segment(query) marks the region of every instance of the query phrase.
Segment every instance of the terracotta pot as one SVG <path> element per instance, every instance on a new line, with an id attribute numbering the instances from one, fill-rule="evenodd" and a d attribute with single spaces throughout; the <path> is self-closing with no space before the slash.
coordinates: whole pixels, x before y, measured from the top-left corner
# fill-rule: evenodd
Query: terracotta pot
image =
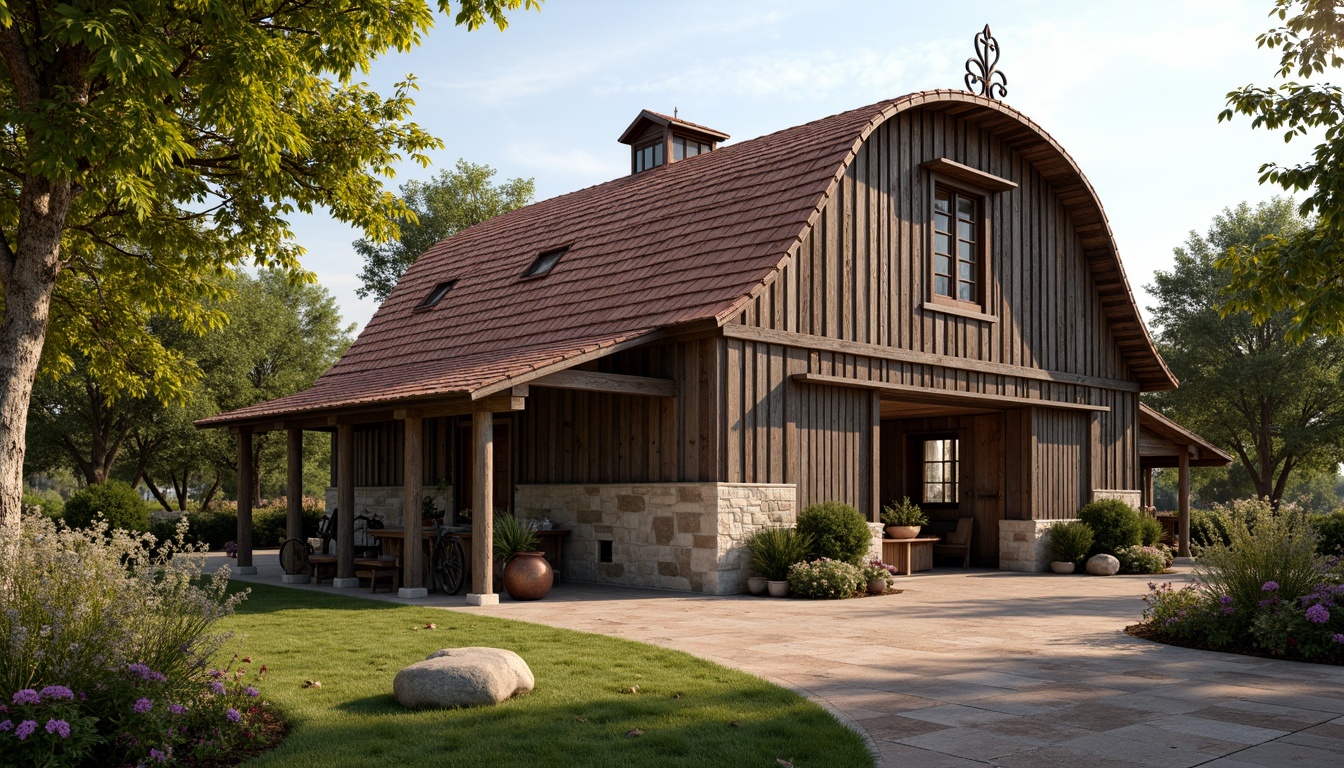
<path id="1" fill-rule="evenodd" d="M 1074 572 L 1076 567 L 1075 563 L 1064 561 L 1052 561 L 1050 564 L 1051 571 L 1058 574 L 1070 574 Z"/>
<path id="2" fill-rule="evenodd" d="M 767 579 L 762 576 L 750 576 L 747 580 L 747 587 L 749 594 L 756 595 L 761 595 L 765 593 L 767 589 Z"/>
<path id="3" fill-rule="evenodd" d="M 894 539 L 907 539 L 916 538 L 919 534 L 921 526 L 886 526 L 885 530 L 888 536 Z"/>
<path id="4" fill-rule="evenodd" d="M 790 591 L 789 584 L 787 581 L 767 581 L 769 595 L 772 597 L 787 597 Z"/>
<path id="5" fill-rule="evenodd" d="M 888 581 L 884 578 L 877 578 L 869 581 L 867 585 L 867 592 L 870 594 L 877 595 L 884 594 L 888 588 Z"/>
<path id="6" fill-rule="evenodd" d="M 509 561 L 504 568 L 503 587 L 514 600 L 534 600 L 542 598 L 547 595 L 554 581 L 553 570 L 542 552 L 522 552 Z"/>

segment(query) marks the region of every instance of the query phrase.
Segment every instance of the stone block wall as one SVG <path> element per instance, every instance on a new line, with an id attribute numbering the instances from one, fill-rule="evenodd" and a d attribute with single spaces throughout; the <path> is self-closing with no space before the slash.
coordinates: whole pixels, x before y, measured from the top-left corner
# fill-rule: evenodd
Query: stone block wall
<path id="1" fill-rule="evenodd" d="M 564 579 L 716 594 L 736 594 L 744 590 L 749 564 L 747 543 L 753 533 L 763 528 L 792 526 L 796 520 L 796 487 L 788 485 L 704 483 L 664 483 L 652 484 L 560 485 L 518 485 L 515 490 L 516 513 L 522 518 L 549 517 L 555 527 L 572 530 L 565 544 Z M 600 562 L 601 542 L 610 542 L 611 562 Z"/>
<path id="2" fill-rule="evenodd" d="M 387 527 L 402 527 L 403 488 L 398 486 L 386 487 L 355 487 L 355 514 L 377 514 Z M 453 492 L 451 487 L 441 493 L 437 486 L 426 486 L 423 490 L 424 495 L 438 500 L 436 506 L 441 512 L 452 507 Z M 325 509 L 329 511 L 337 507 L 338 492 L 336 487 L 328 487 L 325 491 Z"/>
<path id="3" fill-rule="evenodd" d="M 1142 501 L 1142 492 L 1138 490 L 1106 489 L 1092 489 L 1091 496 L 1093 501 L 1108 499 L 1117 499 L 1122 501 L 1136 509 L 1140 508 Z"/>
<path id="4" fill-rule="evenodd" d="M 1048 558 L 1046 552 L 1046 531 L 1056 523 L 1068 521 L 1054 520 L 1001 520 L 999 524 L 999 569 L 1023 572 L 1040 572 L 1048 569 Z"/>

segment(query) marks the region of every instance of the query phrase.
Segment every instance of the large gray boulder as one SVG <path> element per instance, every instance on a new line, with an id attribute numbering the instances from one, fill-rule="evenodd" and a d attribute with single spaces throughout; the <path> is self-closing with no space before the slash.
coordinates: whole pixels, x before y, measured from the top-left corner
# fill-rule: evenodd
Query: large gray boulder
<path id="1" fill-rule="evenodd" d="M 1118 559 L 1111 555 L 1107 554 L 1099 554 L 1090 558 L 1086 564 L 1086 572 L 1091 575 L 1108 576 L 1114 575 L 1118 573 L 1120 566 Z"/>
<path id="2" fill-rule="evenodd" d="M 497 704 L 517 694 L 532 690 L 535 685 L 534 675 L 522 658 L 512 651 L 486 647 L 467 647 L 437 650 L 424 660 L 402 669 L 394 678 L 394 695 L 398 703 L 408 708 L 465 707 Z"/>

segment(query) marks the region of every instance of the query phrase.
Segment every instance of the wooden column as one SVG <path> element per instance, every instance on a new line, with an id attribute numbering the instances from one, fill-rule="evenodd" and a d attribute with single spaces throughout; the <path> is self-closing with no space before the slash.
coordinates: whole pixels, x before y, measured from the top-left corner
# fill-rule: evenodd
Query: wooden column
<path id="1" fill-rule="evenodd" d="M 244 427 L 238 430 L 237 453 L 237 526 L 236 535 L 237 559 L 235 572 L 241 575 L 256 574 L 256 569 L 253 563 L 252 541 L 253 537 L 253 525 L 252 514 L 254 501 L 253 496 L 254 483 L 252 461 L 253 434 L 250 428 Z"/>
<path id="2" fill-rule="evenodd" d="M 353 428 L 352 424 L 337 424 L 337 513 L 336 517 L 337 557 L 337 573 L 332 586 L 346 588 L 358 586 L 358 580 L 355 576 L 353 530 L 355 498 L 354 489 L 354 449 Z"/>
<path id="3" fill-rule="evenodd" d="M 403 559 L 403 572 L 399 596 L 405 598 L 427 597 L 428 592 L 424 582 L 424 557 L 422 541 L 421 511 L 423 488 L 423 419 L 418 411 L 406 412 L 403 420 L 404 432 L 403 501 L 402 513 L 404 536 Z"/>
<path id="4" fill-rule="evenodd" d="M 1179 522 L 1179 543 L 1178 556 L 1185 557 L 1190 557 L 1190 504 L 1189 455 L 1187 450 L 1183 449 L 1179 457 L 1178 498 Z"/>
<path id="5" fill-rule="evenodd" d="M 1149 467 L 1142 470 L 1142 505 L 1145 509 L 1155 506 L 1153 475 L 1153 468 Z"/>
<path id="6" fill-rule="evenodd" d="M 473 412 L 474 479 L 473 483 L 472 532 L 472 592 L 467 595 L 468 604 L 482 605 L 497 604 L 498 596 L 493 593 L 493 419 L 493 413 L 482 411 Z"/>
<path id="7" fill-rule="evenodd" d="M 287 475 L 286 486 L 287 506 L 286 539 L 302 539 L 303 461 L 303 430 L 291 426 L 287 431 Z"/>

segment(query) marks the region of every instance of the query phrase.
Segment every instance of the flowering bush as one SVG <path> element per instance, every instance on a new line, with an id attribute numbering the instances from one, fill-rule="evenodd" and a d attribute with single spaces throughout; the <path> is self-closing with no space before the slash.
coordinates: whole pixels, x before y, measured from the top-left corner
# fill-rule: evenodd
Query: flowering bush
<path id="1" fill-rule="evenodd" d="M 824 558 L 813 561 L 795 564 L 789 568 L 788 577 L 791 592 L 797 596 L 808 599 L 841 599 L 850 597 L 858 590 L 866 586 L 867 579 L 861 569 L 846 562 Z"/>
<path id="2" fill-rule="evenodd" d="M 1170 549 L 1163 545 L 1159 544 L 1155 546 L 1133 546 L 1121 548 L 1115 552 L 1115 556 L 1120 563 L 1120 573 L 1133 574 L 1152 574 L 1161 573 L 1172 564 L 1173 558 Z"/>
<path id="3" fill-rule="evenodd" d="M 880 560 L 871 560 L 867 566 L 862 569 L 862 585 L 878 579 L 882 579 L 889 585 L 894 582 L 894 576 L 900 573 L 895 566 L 886 564 Z"/>

